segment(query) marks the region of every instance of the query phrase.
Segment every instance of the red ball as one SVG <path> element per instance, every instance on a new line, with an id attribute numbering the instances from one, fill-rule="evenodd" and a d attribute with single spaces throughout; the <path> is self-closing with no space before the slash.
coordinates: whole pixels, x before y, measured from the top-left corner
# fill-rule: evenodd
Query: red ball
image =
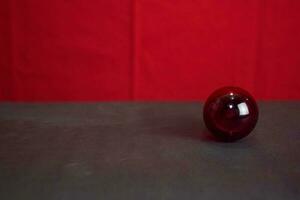
<path id="1" fill-rule="evenodd" d="M 207 127 L 210 131 L 214 135 L 220 140 L 227 142 L 232 142 L 240 139 L 248 135 L 254 128 L 257 122 L 258 118 L 258 107 L 253 97 L 246 91 L 240 88 L 236 87 L 224 87 L 217 90 L 210 95 L 207 100 L 204 106 L 203 115 L 204 121 Z"/>

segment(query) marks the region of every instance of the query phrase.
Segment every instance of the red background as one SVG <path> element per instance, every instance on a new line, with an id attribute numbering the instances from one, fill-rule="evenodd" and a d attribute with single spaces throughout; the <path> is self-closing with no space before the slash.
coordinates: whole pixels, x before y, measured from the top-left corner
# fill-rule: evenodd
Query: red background
<path id="1" fill-rule="evenodd" d="M 86 0 L 53 0 L 49 1 L 31 0 L 0 0 L 0 100 L 27 101 L 86 101 L 131 100 L 192 100 L 205 99 L 214 89 L 226 85 L 236 85 L 248 90 L 259 99 L 300 99 L 300 1 L 296 0 L 208 0 Z"/>

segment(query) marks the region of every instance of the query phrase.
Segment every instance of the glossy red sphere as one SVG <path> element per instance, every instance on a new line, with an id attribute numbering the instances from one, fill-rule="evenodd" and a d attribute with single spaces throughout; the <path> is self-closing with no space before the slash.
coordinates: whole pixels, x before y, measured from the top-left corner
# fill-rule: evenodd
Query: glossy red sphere
<path id="1" fill-rule="evenodd" d="M 258 118 L 258 108 L 256 103 L 253 97 L 246 91 L 240 88 L 236 87 L 224 87 L 217 90 L 210 95 L 207 100 L 204 106 L 203 115 L 204 121 L 207 127 L 218 139 L 223 141 L 230 142 L 235 141 L 244 137 L 248 135 L 254 128 L 257 122 Z"/>

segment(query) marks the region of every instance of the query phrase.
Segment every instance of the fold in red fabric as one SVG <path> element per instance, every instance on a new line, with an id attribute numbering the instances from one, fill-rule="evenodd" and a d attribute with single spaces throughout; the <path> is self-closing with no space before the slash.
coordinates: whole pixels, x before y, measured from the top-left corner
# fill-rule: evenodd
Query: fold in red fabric
<path id="1" fill-rule="evenodd" d="M 292 0 L 258 0 L 248 1 L 230 0 L 226 1 L 216 0 L 166 0 L 114 0 L 110 1 L 98 0 L 83 1 L 75 0 L 55 0 L 49 1 L 27 0 L 1 0 L 0 5 L 0 101 L 88 101 L 139 100 L 204 100 L 214 89 L 227 85 L 239 86 L 249 91 L 258 99 L 300 99 L 300 11 L 300 2 Z"/>

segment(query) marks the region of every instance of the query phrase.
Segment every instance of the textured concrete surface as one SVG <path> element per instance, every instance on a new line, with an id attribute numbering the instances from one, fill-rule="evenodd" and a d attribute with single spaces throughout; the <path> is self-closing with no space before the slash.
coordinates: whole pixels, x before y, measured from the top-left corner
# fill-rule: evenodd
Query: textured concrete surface
<path id="1" fill-rule="evenodd" d="M 68 199 L 72 200 L 87 199 L 164 199 L 168 200 L 181 199 L 300 199 L 300 102 L 265 102 L 259 104 L 260 116 L 256 129 L 247 138 L 235 143 L 222 143 L 214 141 L 209 137 L 202 121 L 202 103 L 111 103 L 89 104 L 16 104 L 4 103 L 0 104 L 0 199 L 23 199 Z"/>

